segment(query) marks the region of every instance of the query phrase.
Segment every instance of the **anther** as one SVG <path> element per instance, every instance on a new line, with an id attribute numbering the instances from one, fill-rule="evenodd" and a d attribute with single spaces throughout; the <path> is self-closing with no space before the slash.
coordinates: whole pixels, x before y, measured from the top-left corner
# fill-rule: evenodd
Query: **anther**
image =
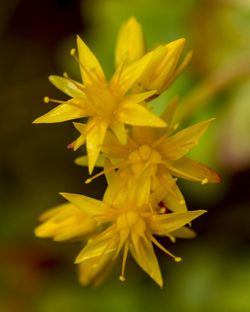
<path id="1" fill-rule="evenodd" d="M 47 96 L 45 96 L 44 99 L 44 103 L 49 103 L 50 101 L 49 97 Z"/>
<path id="2" fill-rule="evenodd" d="M 93 179 L 89 178 L 85 180 L 85 184 L 88 184 L 92 182 L 92 180 Z"/>
<path id="3" fill-rule="evenodd" d="M 45 96 L 43 100 L 44 100 L 44 103 L 53 103 L 60 104 L 64 103 L 64 101 L 53 99 L 52 99 L 47 96 Z"/>
<path id="4" fill-rule="evenodd" d="M 125 277 L 123 276 L 119 276 L 119 280 L 123 282 L 125 281 Z"/>
<path id="5" fill-rule="evenodd" d="M 74 48 L 73 47 L 70 51 L 70 55 L 73 56 L 76 54 L 76 49 Z"/>
<path id="6" fill-rule="evenodd" d="M 176 263 L 177 261 L 177 263 L 182 261 L 182 258 L 180 257 L 175 257 L 174 259 Z"/>
<path id="7" fill-rule="evenodd" d="M 208 183 L 208 179 L 206 178 L 204 178 L 201 182 L 202 186 L 203 185 Z"/>

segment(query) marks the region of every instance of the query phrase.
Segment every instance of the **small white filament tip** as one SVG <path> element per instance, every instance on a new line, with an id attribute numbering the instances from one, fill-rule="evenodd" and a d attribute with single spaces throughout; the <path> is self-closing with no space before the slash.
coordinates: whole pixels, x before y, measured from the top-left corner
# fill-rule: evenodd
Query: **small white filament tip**
<path id="1" fill-rule="evenodd" d="M 70 51 L 70 55 L 73 56 L 76 54 L 76 49 L 72 48 Z"/>
<path id="2" fill-rule="evenodd" d="M 49 97 L 47 96 L 45 96 L 44 99 L 44 103 L 49 103 L 50 101 Z"/>
<path id="3" fill-rule="evenodd" d="M 208 179 L 206 178 L 202 180 L 201 183 L 203 185 L 208 183 Z"/>
<path id="4" fill-rule="evenodd" d="M 88 184 L 92 182 L 92 180 L 93 179 L 89 178 L 85 180 L 85 184 Z"/>

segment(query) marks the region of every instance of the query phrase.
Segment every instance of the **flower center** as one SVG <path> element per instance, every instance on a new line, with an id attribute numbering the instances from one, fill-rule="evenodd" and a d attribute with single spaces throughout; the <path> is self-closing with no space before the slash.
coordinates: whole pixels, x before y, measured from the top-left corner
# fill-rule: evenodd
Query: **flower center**
<path id="1" fill-rule="evenodd" d="M 144 144 L 137 147 L 139 148 L 130 153 L 129 158 L 129 159 L 131 166 L 131 170 L 136 174 L 140 173 L 148 166 L 152 172 L 153 173 L 157 170 L 157 165 L 161 162 L 162 158 L 159 152 L 151 148 L 149 145 Z"/>
<path id="2" fill-rule="evenodd" d="M 136 232 L 144 232 L 146 226 L 144 221 L 138 212 L 134 210 L 127 211 L 129 212 L 124 213 L 118 217 L 117 222 L 117 226 L 119 231 L 123 231 L 125 230 L 127 231 L 136 230 Z"/>

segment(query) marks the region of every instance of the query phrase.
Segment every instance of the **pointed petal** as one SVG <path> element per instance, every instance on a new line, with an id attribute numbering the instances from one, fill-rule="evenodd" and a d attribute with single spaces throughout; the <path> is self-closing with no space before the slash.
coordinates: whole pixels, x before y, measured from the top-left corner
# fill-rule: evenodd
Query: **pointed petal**
<path id="1" fill-rule="evenodd" d="M 163 215 L 154 215 L 154 218 L 151 218 L 149 222 L 150 223 L 150 227 L 152 232 L 157 235 L 168 235 L 169 233 L 174 231 L 189 223 L 194 219 L 206 212 L 205 210 L 195 210 L 197 211 L 180 212 L 176 212 Z"/>
<path id="2" fill-rule="evenodd" d="M 86 138 L 86 124 L 78 123 L 75 122 L 73 123 L 75 127 L 81 134 L 72 144 L 71 142 L 71 146 L 72 146 L 74 151 L 75 151 L 80 147 L 85 144 Z"/>
<path id="3" fill-rule="evenodd" d="M 68 193 L 61 193 L 59 194 L 68 200 L 68 201 L 74 205 L 79 208 L 89 216 L 93 216 L 94 217 L 100 215 L 104 215 L 109 209 L 108 205 L 99 200 L 93 199 L 93 198 L 78 194 Z"/>
<path id="4" fill-rule="evenodd" d="M 118 174 L 117 171 L 113 170 L 112 171 L 106 170 L 105 175 L 108 185 L 104 194 L 103 199 L 104 202 L 112 206 L 120 206 L 120 202 L 124 202 L 124 195 L 126 196 L 122 190 L 124 187 L 124 180 L 121 179 Z M 112 165 L 110 161 L 106 161 L 105 166 L 105 170 L 111 167 Z"/>
<path id="5" fill-rule="evenodd" d="M 121 107 L 117 114 L 117 118 L 119 121 L 129 125 L 138 126 L 160 127 L 167 127 L 166 123 L 157 116 L 151 112 L 143 106 L 130 101 L 124 101 L 121 105 Z"/>
<path id="6" fill-rule="evenodd" d="M 102 68 L 96 57 L 84 42 L 78 35 L 77 37 L 77 45 L 80 64 L 80 69 L 83 81 L 87 84 L 91 84 L 93 82 L 93 78 L 95 81 L 104 82 L 105 80 L 105 76 L 103 72 Z"/>
<path id="7" fill-rule="evenodd" d="M 104 238 L 103 232 L 93 239 L 91 239 L 88 243 L 81 251 L 78 255 L 75 261 L 75 263 L 80 263 L 86 260 L 94 258 L 100 258 L 105 255 L 114 252 L 117 246 L 118 242 L 117 236 L 112 226 L 105 231 L 106 237 Z"/>
<path id="8" fill-rule="evenodd" d="M 183 60 L 180 64 L 176 69 L 174 73 L 171 78 L 165 86 L 165 88 L 169 87 L 176 79 L 184 70 L 187 67 L 191 60 L 193 55 L 193 52 L 191 51 L 189 51 L 186 55 Z"/>
<path id="9" fill-rule="evenodd" d="M 209 120 L 202 122 L 198 123 L 194 125 L 184 129 L 178 132 L 172 136 L 167 138 L 166 139 L 164 143 L 161 147 L 162 153 L 165 154 L 166 159 L 172 161 L 179 159 L 187 153 L 197 144 L 199 140 L 206 130 L 213 119 L 209 119 Z"/>
<path id="10" fill-rule="evenodd" d="M 81 156 L 75 159 L 75 164 L 79 165 L 80 166 L 86 166 L 87 168 L 88 164 L 88 158 L 86 154 L 85 156 Z M 99 156 L 96 162 L 95 167 L 98 167 L 103 168 L 104 166 L 105 156 L 103 154 L 99 154 Z"/>
<path id="11" fill-rule="evenodd" d="M 160 269 L 159 266 L 151 241 L 145 238 L 143 239 L 144 238 L 137 239 L 132 236 L 133 243 L 132 243 L 130 247 L 131 253 L 133 257 L 137 263 L 155 282 L 161 287 L 163 286 L 163 282 Z"/>
<path id="12" fill-rule="evenodd" d="M 131 17 L 126 23 L 122 25 L 121 29 L 120 29 L 117 41 L 115 55 L 115 62 L 117 67 L 124 62 L 128 64 L 139 59 L 139 58 L 143 56 L 145 48 L 144 45 L 144 41 L 143 34 L 141 26 L 134 17 Z"/>
<path id="13" fill-rule="evenodd" d="M 63 92 L 71 97 L 75 98 L 76 97 L 78 98 L 84 96 L 84 89 L 83 91 L 84 86 L 81 84 L 77 82 L 71 80 L 67 78 L 62 77 L 53 75 L 52 74 L 49 78 L 50 82 L 57 88 Z"/>
<path id="14" fill-rule="evenodd" d="M 101 120 L 97 118 L 94 118 L 88 122 L 87 127 L 86 143 L 88 159 L 88 163 L 89 173 L 91 174 L 93 170 L 98 157 L 104 140 L 108 125 L 108 122 L 105 120 Z"/>
<path id="15" fill-rule="evenodd" d="M 201 182 L 202 184 L 211 183 L 220 183 L 221 179 L 219 175 L 214 171 L 208 167 L 196 161 L 186 157 L 183 157 L 172 164 L 173 169 L 169 169 L 171 170 L 173 175 L 192 181 L 197 182 Z"/>
<path id="16" fill-rule="evenodd" d="M 120 94 L 125 94 L 139 79 L 142 75 L 146 69 L 148 65 L 152 55 L 149 52 L 145 55 L 137 61 L 136 61 L 124 68 L 124 65 L 122 65 L 118 68 L 117 69 L 111 80 L 110 84 L 112 89 L 115 90 L 119 90 Z"/>
<path id="17" fill-rule="evenodd" d="M 127 132 L 124 124 L 118 121 L 114 121 L 110 126 L 111 129 L 114 133 L 121 144 L 126 144 L 127 142 Z"/>
<path id="18" fill-rule="evenodd" d="M 171 191 L 168 192 L 164 199 L 164 202 L 169 210 L 173 212 L 182 212 L 187 211 L 186 203 L 184 198 L 179 188 L 176 183 L 171 183 L 169 186 L 170 189 L 171 187 Z"/>
<path id="19" fill-rule="evenodd" d="M 140 103 L 150 98 L 157 93 L 157 90 L 153 90 L 145 92 L 141 93 L 133 94 L 127 96 L 126 99 L 129 101 L 137 103 Z"/>
<path id="20" fill-rule="evenodd" d="M 184 226 L 185 227 L 182 227 L 170 233 L 169 234 L 174 237 L 176 238 L 180 238 L 191 239 L 196 237 L 196 235 L 195 231 L 189 228 Z"/>
<path id="21" fill-rule="evenodd" d="M 167 128 L 165 133 L 168 137 L 178 126 L 179 125 L 175 122 L 175 118 L 178 107 L 179 101 L 179 97 L 177 96 L 175 96 L 167 106 L 165 110 L 163 112 L 160 117 L 168 124 L 168 128 Z"/>
<path id="22" fill-rule="evenodd" d="M 90 110 L 87 104 L 84 99 L 73 99 L 59 105 L 47 113 L 39 117 L 32 122 L 35 123 L 54 123 L 66 121 L 80 118 L 90 116 L 92 112 Z"/>
<path id="23" fill-rule="evenodd" d="M 98 257 L 88 259 L 82 262 L 78 265 L 78 269 L 79 281 L 81 285 L 85 286 L 90 285 L 93 287 L 98 287 L 106 278 L 110 272 L 114 263 L 113 258 L 114 253 L 108 253 L 110 254 L 105 254 L 99 261 Z"/>

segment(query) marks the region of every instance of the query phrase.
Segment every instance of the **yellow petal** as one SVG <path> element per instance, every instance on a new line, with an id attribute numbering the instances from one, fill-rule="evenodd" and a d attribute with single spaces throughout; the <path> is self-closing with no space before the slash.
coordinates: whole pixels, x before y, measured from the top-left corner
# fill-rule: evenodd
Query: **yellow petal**
<path id="1" fill-rule="evenodd" d="M 199 140 L 206 130 L 213 119 L 211 119 L 206 121 L 198 123 L 194 125 L 184 129 L 169 137 L 165 140 L 164 144 L 162 144 L 161 149 L 166 159 L 171 161 L 179 159 L 187 153 L 197 144 Z"/>
<path id="2" fill-rule="evenodd" d="M 155 217 L 150 219 L 150 226 L 152 233 L 159 235 L 168 235 L 169 233 L 174 231 L 189 223 L 194 219 L 206 212 L 205 210 L 195 210 L 197 211 L 180 212 L 176 212 L 163 215 L 155 215 L 153 216 Z"/>
<path id="3" fill-rule="evenodd" d="M 116 67 L 120 66 L 121 63 L 125 62 L 128 64 L 139 59 L 139 58 L 143 56 L 145 48 L 144 45 L 144 41 L 143 34 L 141 26 L 134 17 L 132 17 L 124 24 L 123 24 L 120 30 L 117 41 L 115 55 L 115 59 Z"/>
<path id="4" fill-rule="evenodd" d="M 85 286 L 90 285 L 93 287 L 98 287 L 106 278 L 110 272 L 114 262 L 112 258 L 114 253 L 108 253 L 110 254 L 105 254 L 99 261 L 98 257 L 88 259 L 82 262 L 78 265 L 78 271 L 79 281 L 81 285 Z"/>
<path id="5" fill-rule="evenodd" d="M 39 117 L 32 122 L 35 123 L 53 123 L 62 122 L 66 121 L 80 118 L 88 116 L 90 116 L 92 112 L 90 111 L 89 107 L 86 102 L 85 99 L 73 99 L 59 105 L 47 113 Z"/>
<path id="6" fill-rule="evenodd" d="M 85 144 L 86 138 L 86 124 L 78 123 L 74 122 L 76 123 L 73 123 L 75 127 L 81 134 L 71 145 L 73 146 L 74 151 L 75 151 L 80 147 Z"/>
<path id="7" fill-rule="evenodd" d="M 160 127 L 167 127 L 166 123 L 157 116 L 151 112 L 143 106 L 130 101 L 124 101 L 121 105 L 121 106 L 117 114 L 117 118 L 119 121 L 129 125 L 138 126 Z"/>
<path id="8" fill-rule="evenodd" d="M 77 37 L 77 42 L 78 52 L 80 64 L 80 69 L 82 77 L 84 83 L 89 84 L 93 83 L 94 81 L 97 82 L 103 83 L 105 80 L 105 76 L 103 72 L 102 68 L 94 54 L 92 52 L 84 42 L 78 35 Z"/>
<path id="9" fill-rule="evenodd" d="M 166 135 L 170 135 L 178 126 L 178 125 L 175 121 L 175 117 L 177 110 L 179 102 L 179 98 L 180 97 L 176 96 L 170 101 L 172 102 L 168 103 L 166 108 L 163 112 L 160 117 L 168 124 L 168 128 L 167 128 L 165 133 Z M 164 130 L 165 132 L 165 129 Z"/>
<path id="10" fill-rule="evenodd" d="M 192 181 L 197 182 L 201 182 L 202 184 L 211 183 L 220 183 L 221 179 L 219 175 L 214 171 L 208 167 L 194 160 L 190 159 L 186 157 L 184 157 L 178 160 L 171 166 L 174 168 L 169 170 L 172 171 L 173 175 Z"/>
<path id="11" fill-rule="evenodd" d="M 50 82 L 57 88 L 63 92 L 71 97 L 81 97 L 84 95 L 84 91 L 83 90 L 84 86 L 83 85 L 79 83 L 63 77 L 52 75 L 49 77 Z"/>
<path id="12" fill-rule="evenodd" d="M 41 216 L 42 224 L 35 228 L 35 236 L 42 237 L 53 238 L 54 241 L 60 241 L 81 239 L 96 230 L 97 224 L 93 219 L 89 217 L 84 213 L 77 207 L 69 203 L 62 205 L 55 208 L 51 209 Z"/>
<path id="13" fill-rule="evenodd" d="M 176 238 L 180 238 L 191 239 L 196 237 L 196 235 L 195 231 L 187 227 L 182 227 L 170 233 L 169 234 L 174 237 Z"/>
<path id="14" fill-rule="evenodd" d="M 95 164 L 97 160 L 104 140 L 108 125 L 108 121 L 97 119 L 99 118 L 94 118 L 88 122 L 87 126 L 86 145 L 88 158 L 89 162 L 88 163 L 89 173 L 91 174 L 94 168 Z"/>
<path id="15" fill-rule="evenodd" d="M 115 232 L 114 234 L 114 229 L 113 227 L 109 227 L 105 232 L 106 236 L 104 239 L 104 232 L 103 232 L 93 239 L 89 240 L 88 244 L 84 247 L 78 255 L 75 261 L 77 264 L 89 259 L 96 258 L 100 260 L 101 260 L 101 257 L 107 254 L 111 253 L 115 251 L 118 244 L 118 237 Z"/>
<path id="16" fill-rule="evenodd" d="M 81 156 L 75 159 L 75 164 L 79 165 L 80 166 L 86 166 L 87 168 L 88 164 L 88 158 L 86 154 L 85 156 Z M 103 168 L 104 166 L 105 156 L 103 154 L 99 154 L 99 156 L 96 162 L 95 167 L 98 167 Z"/>
<path id="17" fill-rule="evenodd" d="M 192 50 L 191 52 L 190 50 L 186 55 L 183 60 L 180 64 L 176 69 L 170 80 L 165 84 L 164 89 L 168 88 L 176 79 L 183 71 L 187 66 L 190 62 L 192 58 L 193 54 Z"/>
<path id="18" fill-rule="evenodd" d="M 60 193 L 60 195 L 61 195 L 65 198 L 71 203 L 77 207 L 78 207 L 87 215 L 92 216 L 96 216 L 105 214 L 109 209 L 109 208 L 106 204 L 99 200 L 97 200 L 93 198 L 78 194 L 68 193 Z"/>
<path id="19" fill-rule="evenodd" d="M 126 129 L 124 124 L 118 121 L 114 121 L 110 126 L 111 129 L 114 133 L 121 144 L 126 144 L 127 142 L 127 134 Z"/>
<path id="20" fill-rule="evenodd" d="M 124 68 L 124 64 L 119 67 L 118 67 L 110 82 L 111 88 L 115 91 L 119 90 L 120 94 L 125 94 L 140 78 L 143 74 L 147 67 L 149 63 L 151 58 L 151 55 L 149 52 L 137 61 L 134 62 Z"/>
<path id="21" fill-rule="evenodd" d="M 140 103 L 148 99 L 149 99 L 157 93 L 157 90 L 152 90 L 150 91 L 145 92 L 141 93 L 133 94 L 127 96 L 126 99 L 133 102 L 138 103 Z"/>
<path id="22" fill-rule="evenodd" d="M 133 257 L 136 261 L 139 266 L 161 287 L 163 286 L 163 282 L 160 269 L 159 266 L 151 241 L 147 240 L 146 238 L 142 238 L 138 239 L 133 236 L 132 237 L 132 243 L 130 247 L 131 253 Z"/>

